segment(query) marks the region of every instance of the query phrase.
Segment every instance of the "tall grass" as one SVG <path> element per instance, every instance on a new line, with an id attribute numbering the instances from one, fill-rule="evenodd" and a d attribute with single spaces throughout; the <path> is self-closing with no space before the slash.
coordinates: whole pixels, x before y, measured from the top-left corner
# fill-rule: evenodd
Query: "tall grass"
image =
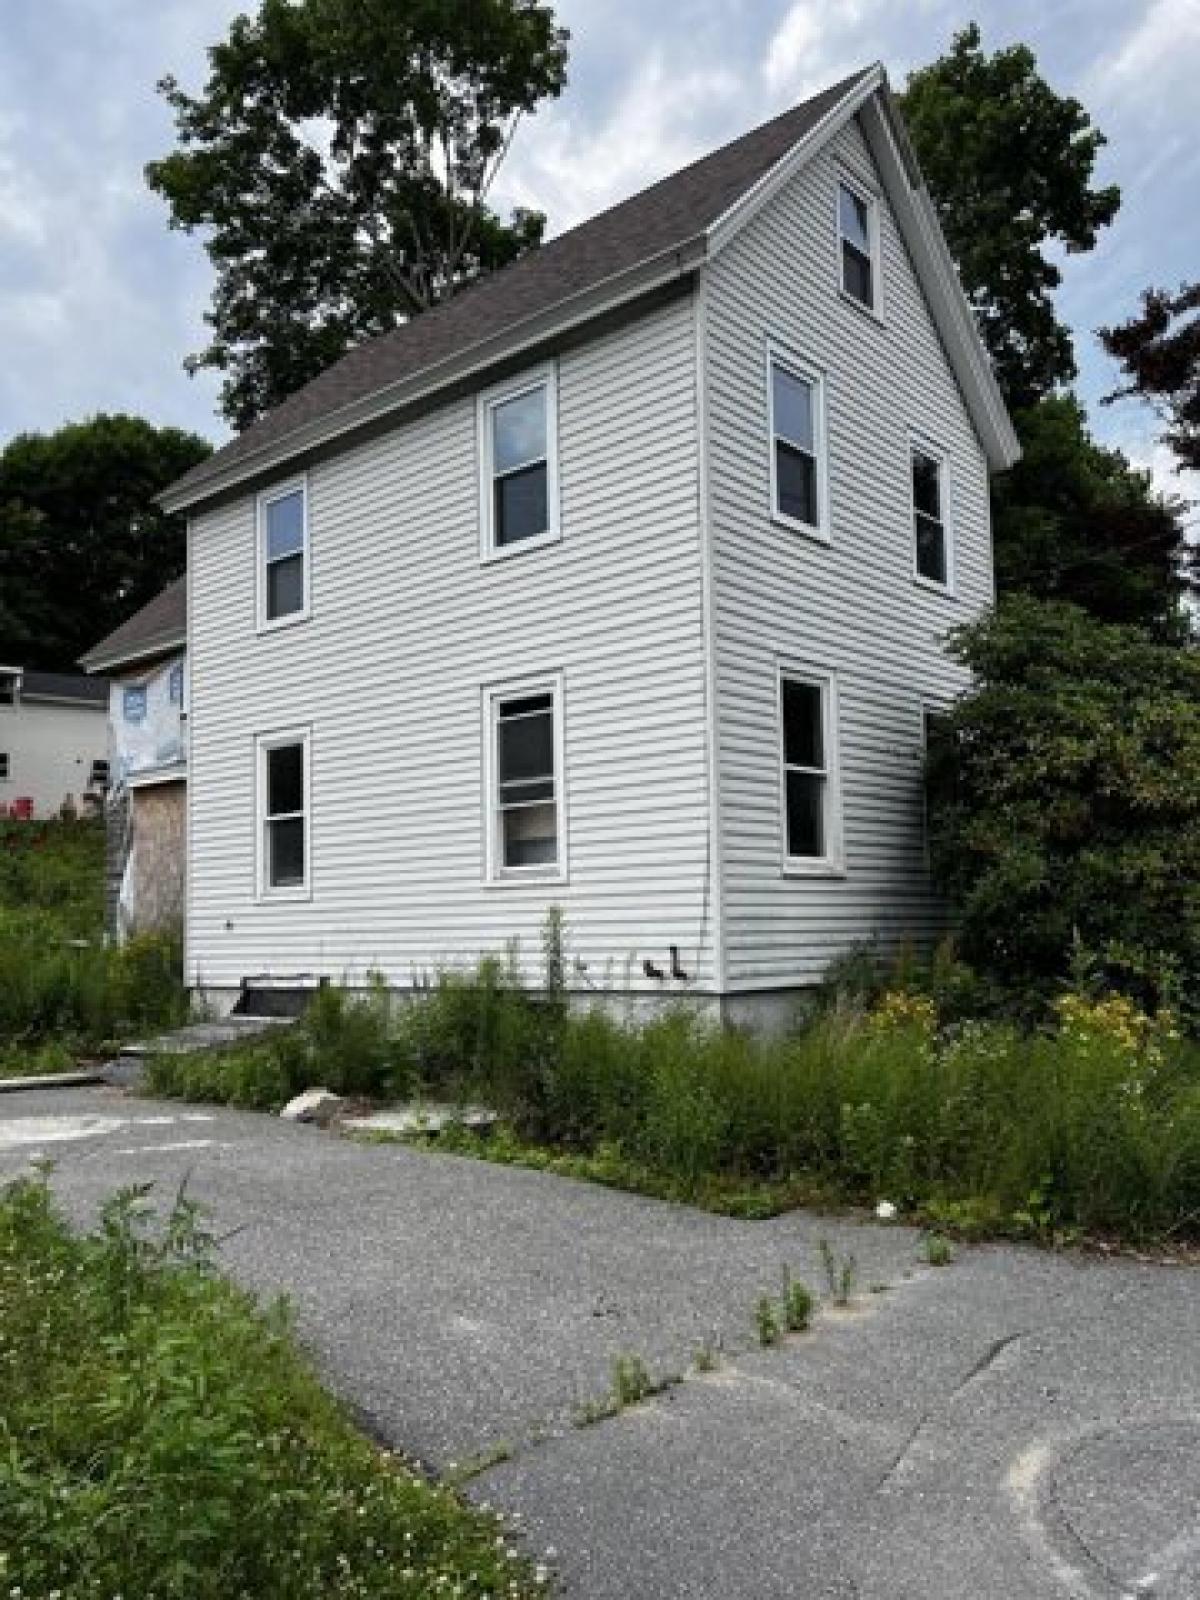
<path id="1" fill-rule="evenodd" d="M 1200 1049 L 1163 1020 L 1133 1027 L 1135 1013 L 1081 1000 L 1063 1022 L 1034 1030 L 997 1022 L 941 1024 L 929 999 L 897 990 L 867 1008 L 832 1005 L 784 1039 L 761 1039 L 704 1023 L 682 1010 L 639 1026 L 623 1025 L 600 1010 L 571 1016 L 558 995 L 526 992 L 505 968 L 492 961 L 471 978 L 449 975 L 423 999 L 404 1003 L 377 993 L 362 1003 L 325 991 L 309 1019 L 290 1033 L 226 1055 L 166 1059 L 151 1066 L 151 1083 L 159 1091 L 270 1107 L 315 1082 L 342 1092 L 477 1099 L 496 1107 L 520 1139 L 580 1154 L 613 1156 L 669 1182 L 678 1193 L 701 1195 L 712 1181 L 783 1185 L 801 1176 L 851 1200 L 883 1199 L 968 1228 L 1048 1234 L 1073 1228 L 1140 1236 L 1200 1232 Z"/>
<path id="2" fill-rule="evenodd" d="M 137 938 L 119 950 L 103 944 L 103 827 L 97 822 L 0 825 L 0 1056 L 20 1069 L 20 1050 L 34 1056 L 50 1040 L 83 1050 L 131 1030 L 167 1025 L 181 1019 L 185 1011 L 178 938 L 157 936 Z"/>
<path id="3" fill-rule="evenodd" d="M 100 1227 L 87 1236 L 71 1230 L 54 1210 L 44 1181 L 23 1181 L 0 1191 L 0 1566 L 5 1595 L 81 1600 L 155 1596 L 157 1600 L 386 1600 L 440 1595 L 529 1597 L 545 1591 L 529 1563 L 515 1557 L 497 1521 L 381 1454 L 355 1431 L 316 1380 L 294 1345 L 283 1310 L 266 1315 L 210 1269 L 210 1245 L 196 1211 L 183 1199 L 159 1226 L 146 1213 L 145 1190 L 125 1190 L 106 1206 Z"/>

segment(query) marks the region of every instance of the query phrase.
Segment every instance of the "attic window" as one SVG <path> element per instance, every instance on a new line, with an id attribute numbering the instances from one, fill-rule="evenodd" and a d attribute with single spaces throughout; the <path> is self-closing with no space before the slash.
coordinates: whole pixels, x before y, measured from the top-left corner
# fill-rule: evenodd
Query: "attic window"
<path id="1" fill-rule="evenodd" d="M 558 539 L 555 378 L 553 368 L 549 368 L 481 397 L 480 402 L 482 556 L 487 560 Z"/>
<path id="2" fill-rule="evenodd" d="M 304 619 L 309 613 L 309 546 L 306 484 L 301 480 L 260 495 L 258 507 L 259 583 L 259 628 L 268 629 Z"/>
<path id="3" fill-rule="evenodd" d="M 837 204 L 841 289 L 847 296 L 869 309 L 877 310 L 877 253 L 878 222 L 875 202 L 864 192 L 842 180 L 838 185 Z"/>

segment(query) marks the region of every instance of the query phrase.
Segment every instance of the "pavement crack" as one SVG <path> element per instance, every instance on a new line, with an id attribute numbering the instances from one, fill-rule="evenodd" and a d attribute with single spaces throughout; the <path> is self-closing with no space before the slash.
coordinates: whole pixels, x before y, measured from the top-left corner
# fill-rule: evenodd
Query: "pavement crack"
<path id="1" fill-rule="evenodd" d="M 1026 1329 L 1018 1331 L 995 1340 L 978 1359 L 950 1393 L 948 1400 L 952 1401 L 973 1383 L 985 1375 L 996 1363 L 1005 1351 L 1019 1343 L 1026 1335 Z"/>
<path id="2" fill-rule="evenodd" d="M 972 1384 L 987 1374 L 1005 1352 L 1026 1336 L 1024 1329 L 994 1340 L 952 1389 L 939 1409 L 944 1410 Z M 921 1415 L 890 1463 L 876 1483 L 876 1493 L 883 1491 L 903 1467 L 927 1425 L 933 1420 L 934 1412 L 926 1409 Z"/>

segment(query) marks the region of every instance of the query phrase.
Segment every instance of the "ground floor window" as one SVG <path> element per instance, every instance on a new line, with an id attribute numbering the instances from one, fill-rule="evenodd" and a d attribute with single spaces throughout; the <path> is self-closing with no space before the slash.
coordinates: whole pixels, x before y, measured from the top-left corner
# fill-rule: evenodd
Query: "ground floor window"
<path id="1" fill-rule="evenodd" d="M 308 893 L 310 873 L 310 738 L 307 730 L 263 736 L 259 741 L 259 888 L 264 897 L 292 897 Z"/>
<path id="2" fill-rule="evenodd" d="M 561 679 L 555 677 L 487 691 L 485 699 L 486 721 L 485 767 L 487 772 L 488 831 L 487 868 L 491 880 L 561 875 L 566 867 L 563 828 L 562 696 Z"/>
<path id="3" fill-rule="evenodd" d="M 785 668 L 780 671 L 779 696 L 782 784 L 783 853 L 786 867 L 801 870 L 838 868 L 842 858 L 836 755 L 836 720 L 834 682 L 829 675 Z"/>

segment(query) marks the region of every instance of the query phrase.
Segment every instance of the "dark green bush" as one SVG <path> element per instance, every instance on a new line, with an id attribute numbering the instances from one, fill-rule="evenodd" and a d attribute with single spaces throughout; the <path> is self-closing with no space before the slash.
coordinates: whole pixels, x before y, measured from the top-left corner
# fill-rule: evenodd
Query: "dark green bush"
<path id="1" fill-rule="evenodd" d="M 183 1201 L 161 1230 L 149 1228 L 141 1191 L 125 1191 L 107 1206 L 100 1229 L 89 1237 L 72 1233 L 54 1212 L 44 1183 L 22 1182 L 0 1192 L 0 1561 L 5 1593 L 76 1600 L 154 1595 L 159 1600 L 366 1600 L 439 1594 L 532 1596 L 544 1592 L 527 1563 L 511 1558 L 496 1522 L 382 1455 L 350 1426 L 296 1351 L 283 1310 L 262 1317 L 248 1298 L 211 1272 L 207 1242 L 195 1211 Z"/>
<path id="2" fill-rule="evenodd" d="M 1200 655 L 1195 648 L 1157 642 L 1134 628 L 1104 625 L 1075 608 L 1014 596 L 991 617 L 960 632 L 950 648 L 975 676 L 976 688 L 955 706 L 930 752 L 931 850 L 934 869 L 957 909 L 965 957 L 1020 1003 L 1049 994 L 1068 976 L 1078 944 L 1095 953 L 1106 969 L 1105 980 L 1150 1007 L 1172 1003 L 1200 1029 Z"/>

